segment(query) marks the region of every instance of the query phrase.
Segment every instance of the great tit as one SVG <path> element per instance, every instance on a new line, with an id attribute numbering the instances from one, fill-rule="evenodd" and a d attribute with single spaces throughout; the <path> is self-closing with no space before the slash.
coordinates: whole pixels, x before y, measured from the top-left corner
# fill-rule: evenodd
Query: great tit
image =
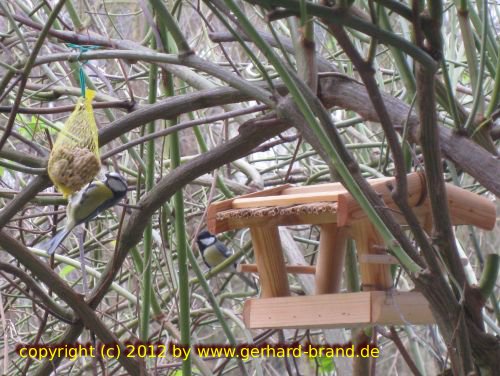
<path id="1" fill-rule="evenodd" d="M 105 175 L 106 177 L 104 181 L 96 181 L 91 183 L 85 188 L 71 196 L 66 210 L 67 220 L 65 227 L 53 236 L 53 238 L 42 247 L 46 249 L 48 254 L 52 255 L 61 243 L 71 232 L 78 225 L 88 222 L 94 218 L 100 213 L 116 204 L 126 195 L 127 189 L 127 184 L 124 178 L 119 174 L 112 172 Z"/>
<path id="2" fill-rule="evenodd" d="M 233 254 L 223 243 L 218 240 L 216 236 L 207 231 L 202 231 L 197 237 L 197 244 L 203 259 L 208 268 L 213 268 L 220 264 Z M 225 270 L 231 272 L 236 273 L 240 279 L 241 279 L 252 288 L 256 290 L 256 286 L 254 282 L 245 276 L 236 271 L 236 263 L 228 266 Z"/>

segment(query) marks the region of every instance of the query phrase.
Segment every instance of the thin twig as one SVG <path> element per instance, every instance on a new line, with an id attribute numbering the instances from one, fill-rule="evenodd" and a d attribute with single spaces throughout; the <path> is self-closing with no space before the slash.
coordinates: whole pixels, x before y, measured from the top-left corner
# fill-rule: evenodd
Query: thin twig
<path id="1" fill-rule="evenodd" d="M 27 83 L 29 75 L 34 65 L 37 56 L 42 47 L 52 25 L 54 23 L 66 0 L 60 0 L 53 9 L 41 31 L 36 43 L 24 67 L 20 82 L 18 88 L 17 94 L 7 121 L 6 128 L 0 140 L 0 151 L 1 151 L 12 129 L 17 115 L 17 111 L 20 106 L 25 87 Z"/>

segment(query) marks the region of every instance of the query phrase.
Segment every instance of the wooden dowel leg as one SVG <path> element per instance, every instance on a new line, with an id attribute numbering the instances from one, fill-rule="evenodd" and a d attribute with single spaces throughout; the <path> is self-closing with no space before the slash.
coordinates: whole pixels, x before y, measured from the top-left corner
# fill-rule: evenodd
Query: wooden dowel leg
<path id="1" fill-rule="evenodd" d="M 335 223 L 327 224 L 321 226 L 319 253 L 318 259 L 316 265 L 316 274 L 315 278 L 316 286 L 316 295 L 321 294 L 336 293 L 340 291 L 343 267 L 345 258 L 347 235 L 347 228 L 343 227 L 338 227 Z"/>
<path id="2" fill-rule="evenodd" d="M 255 257 L 259 273 L 262 290 L 261 297 L 265 298 L 272 297 L 286 296 L 290 295 L 288 280 L 285 264 L 278 228 L 274 226 L 263 227 L 259 226 L 250 228 Z"/>

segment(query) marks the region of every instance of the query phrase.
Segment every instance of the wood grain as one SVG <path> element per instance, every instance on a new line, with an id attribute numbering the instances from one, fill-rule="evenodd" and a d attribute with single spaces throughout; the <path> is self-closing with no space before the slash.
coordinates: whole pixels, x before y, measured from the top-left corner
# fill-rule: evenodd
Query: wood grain
<path id="1" fill-rule="evenodd" d="M 339 227 L 335 224 L 326 224 L 321 226 L 320 241 L 316 270 L 315 281 L 316 288 L 315 293 L 320 294 L 336 293 L 340 291 L 345 257 L 348 229 Z"/>
<path id="2" fill-rule="evenodd" d="M 423 295 L 417 292 L 397 292 L 372 291 L 340 294 L 325 294 L 321 295 L 250 299 L 245 302 L 243 313 L 245 325 L 251 329 L 288 329 L 299 328 L 306 329 L 350 327 L 359 327 L 378 324 L 385 325 L 405 325 L 409 324 L 420 325 L 432 324 L 435 322 L 428 304 Z"/>
<path id="3" fill-rule="evenodd" d="M 210 204 L 207 211 L 207 227 L 210 232 L 214 234 L 224 232 L 229 230 L 226 224 L 222 222 L 216 221 L 216 215 L 218 212 L 228 210 L 233 208 L 233 201 L 236 199 L 232 198 L 234 199 L 230 199 Z M 284 190 L 291 186 L 290 184 L 285 184 L 283 185 L 256 192 L 254 192 L 244 195 L 238 197 L 242 198 L 257 197 L 264 196 L 280 194 Z"/>
<path id="4" fill-rule="evenodd" d="M 264 298 L 269 297 L 288 296 L 290 293 L 284 258 L 279 235 L 278 228 L 274 226 L 260 227 L 251 227 L 250 230 L 255 257 L 260 277 L 261 287 L 261 296 Z"/>
<path id="5" fill-rule="evenodd" d="M 316 266 L 312 265 L 285 265 L 286 273 L 291 274 L 316 274 Z M 239 264 L 237 267 L 237 271 L 243 273 L 259 273 L 258 269 L 257 264 Z"/>
<path id="6" fill-rule="evenodd" d="M 379 234 L 373 226 L 368 220 L 357 222 L 353 227 L 351 232 L 355 241 L 358 257 L 362 255 L 386 255 L 383 240 Z M 360 263 L 359 267 L 363 290 L 386 290 L 391 288 L 393 284 L 389 265 L 385 264 L 374 264 Z"/>

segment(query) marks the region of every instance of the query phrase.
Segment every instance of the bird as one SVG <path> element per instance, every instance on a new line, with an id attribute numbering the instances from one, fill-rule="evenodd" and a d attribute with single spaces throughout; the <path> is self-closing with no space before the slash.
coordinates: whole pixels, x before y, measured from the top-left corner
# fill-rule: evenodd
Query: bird
<path id="1" fill-rule="evenodd" d="M 204 262 L 210 270 L 220 264 L 233 254 L 228 247 L 218 240 L 216 236 L 205 230 L 198 234 L 196 241 Z M 235 263 L 230 265 L 224 270 L 234 273 L 248 285 L 252 288 L 256 289 L 255 283 L 247 277 L 237 272 Z"/>
<path id="2" fill-rule="evenodd" d="M 52 255 L 58 247 L 76 226 L 88 222 L 94 218 L 100 213 L 118 203 L 127 194 L 127 184 L 125 178 L 116 172 L 106 173 L 104 181 L 96 181 L 91 183 L 82 190 L 71 196 L 66 210 L 67 222 L 63 229 L 54 235 L 42 248 L 46 249 L 48 254 Z"/>

